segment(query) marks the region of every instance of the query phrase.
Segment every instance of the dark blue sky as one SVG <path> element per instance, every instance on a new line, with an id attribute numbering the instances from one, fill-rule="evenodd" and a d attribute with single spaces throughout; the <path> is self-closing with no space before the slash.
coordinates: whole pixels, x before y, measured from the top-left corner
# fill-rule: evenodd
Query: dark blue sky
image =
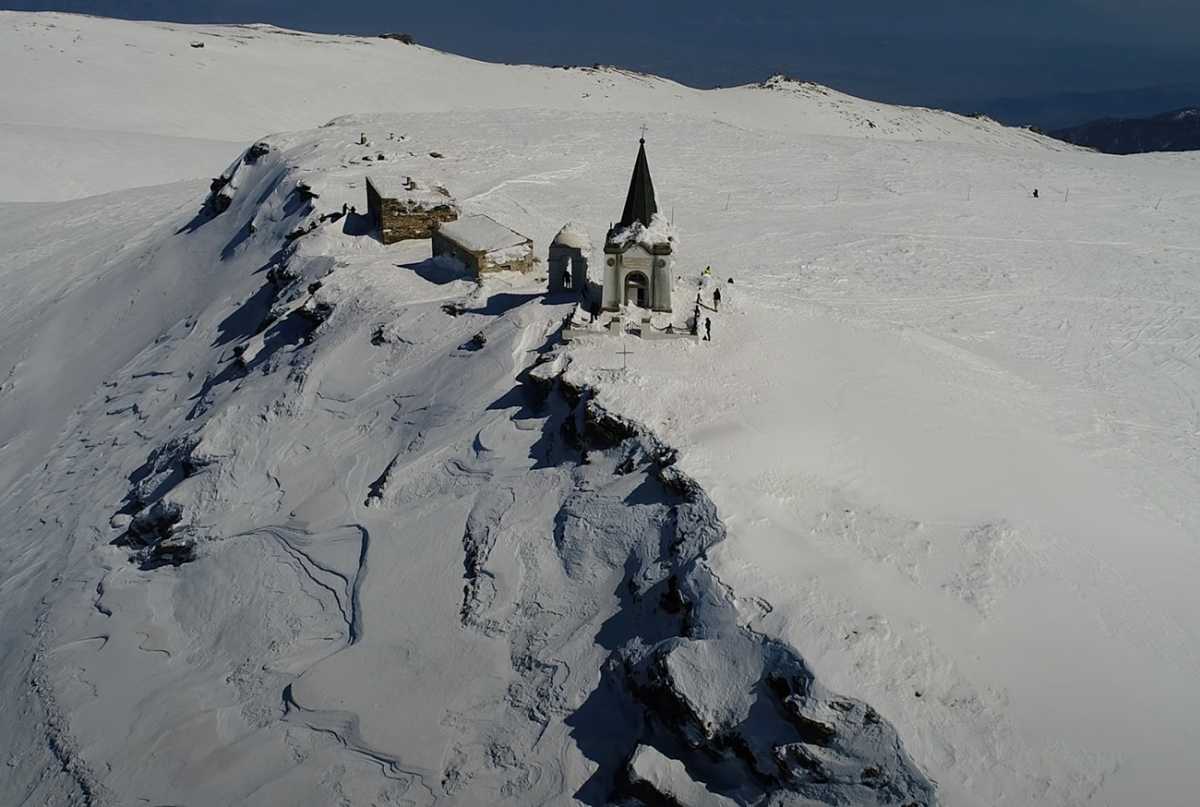
<path id="1" fill-rule="evenodd" d="M 840 2 L 693 0 L 574 2 L 570 0 L 485 0 L 313 2 L 298 0 L 0 0 L 5 7 L 30 10 L 63 10 L 133 18 L 201 22 L 267 22 L 306 30 L 355 33 L 410 32 L 423 44 L 484 59 L 555 64 L 610 63 L 664 74 L 697 87 L 746 83 L 779 71 L 880 100 L 946 106 L 1053 126 L 1103 114 L 1142 114 L 1200 102 L 1200 0 L 844 0 Z"/>

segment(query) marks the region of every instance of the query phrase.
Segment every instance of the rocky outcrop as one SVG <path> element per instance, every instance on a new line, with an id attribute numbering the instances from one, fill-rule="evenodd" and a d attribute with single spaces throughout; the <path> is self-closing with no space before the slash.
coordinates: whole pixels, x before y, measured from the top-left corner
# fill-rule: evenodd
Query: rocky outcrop
<path id="1" fill-rule="evenodd" d="M 134 516 L 125 533 L 118 539 L 121 544 L 137 547 L 147 547 L 169 538 L 183 517 L 182 505 L 164 500 L 160 500 Z"/>
<path id="2" fill-rule="evenodd" d="M 250 147 L 246 152 L 244 158 L 245 162 L 249 164 L 253 164 L 257 162 L 259 158 L 271 152 L 270 144 L 264 141 L 259 141 Z"/>
<path id="3" fill-rule="evenodd" d="M 711 792 L 689 776 L 685 767 L 681 762 L 669 758 L 651 746 L 639 745 L 630 759 L 625 771 L 626 785 L 630 794 L 642 802 L 653 807 L 734 807 L 738 802 Z"/>
<path id="4" fill-rule="evenodd" d="M 642 720 L 625 774 L 625 795 L 647 804 L 739 803 L 822 804 L 935 805 L 935 787 L 908 756 L 895 729 L 869 705 L 825 690 L 794 648 L 740 624 L 735 594 L 719 580 L 704 558 L 726 535 L 714 504 L 699 485 L 676 466 L 676 453 L 638 425 L 606 410 L 589 389 L 571 386 L 559 376 L 557 388 L 572 405 L 574 416 L 566 427 L 597 460 L 602 451 L 615 474 L 648 474 L 656 488 L 642 488 L 643 500 L 659 502 L 658 529 L 633 540 L 625 566 L 629 634 L 617 644 L 601 675 L 606 685 L 626 692 L 642 708 Z M 577 554 L 593 526 L 575 536 L 575 520 L 568 518 L 558 542 L 566 560 Z M 547 373 L 530 372 L 531 379 L 545 385 Z M 590 509 L 569 505 L 570 513 Z"/>
<path id="5" fill-rule="evenodd" d="M 205 208 L 215 216 L 225 212 L 232 204 L 234 189 L 230 187 L 231 177 L 223 174 L 212 179 L 210 183 L 210 192 L 205 202 Z"/>
<path id="6" fill-rule="evenodd" d="M 167 565 L 178 566 L 196 559 L 197 542 L 190 528 L 180 527 L 185 513 L 181 504 L 161 499 L 143 510 L 130 520 L 124 533 L 114 543 L 134 548 L 130 559 L 145 571 Z"/>

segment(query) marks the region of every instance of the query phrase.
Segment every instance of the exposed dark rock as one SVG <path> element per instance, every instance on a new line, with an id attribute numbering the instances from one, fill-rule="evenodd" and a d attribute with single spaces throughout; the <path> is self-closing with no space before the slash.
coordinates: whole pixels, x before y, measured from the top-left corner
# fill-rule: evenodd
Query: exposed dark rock
<path id="1" fill-rule="evenodd" d="M 487 336 L 481 331 L 473 335 L 467 342 L 460 346 L 460 350 L 473 351 L 477 351 L 483 348 L 487 342 Z"/>
<path id="2" fill-rule="evenodd" d="M 267 281 L 278 289 L 283 288 L 298 279 L 300 276 L 285 263 L 276 263 L 267 271 Z"/>
<path id="3" fill-rule="evenodd" d="M 135 515 L 125 534 L 118 539 L 117 544 L 143 547 L 150 546 L 170 537 L 176 526 L 183 519 L 183 507 L 177 503 L 161 500 Z"/>
<path id="4" fill-rule="evenodd" d="M 178 538 L 167 538 L 144 550 L 139 556 L 140 568 L 144 570 L 150 570 L 168 565 L 176 567 L 196 559 L 196 542 L 194 538 L 188 537 Z"/>
<path id="5" fill-rule="evenodd" d="M 394 32 L 390 33 L 379 34 L 379 38 L 397 41 L 403 44 L 410 45 L 416 44 L 415 38 L 411 34 L 400 32 Z"/>
<path id="6" fill-rule="evenodd" d="M 633 421 L 614 415 L 594 400 L 591 390 L 571 385 L 559 375 L 557 389 L 574 410 L 561 426 L 565 435 L 572 426 L 582 448 L 613 473 L 644 474 L 649 481 L 639 489 L 639 503 L 656 507 L 658 530 L 633 530 L 622 589 L 628 596 L 630 635 L 618 642 L 603 670 L 600 691 L 624 690 L 643 708 L 644 727 L 631 729 L 637 743 L 657 751 L 653 764 L 636 779 L 619 771 L 616 796 L 632 797 L 645 804 L 706 803 L 710 796 L 735 803 L 930 805 L 936 803 L 935 788 L 906 754 L 895 730 L 866 704 L 828 692 L 817 681 L 795 649 L 741 625 L 734 596 L 704 561 L 707 551 L 726 536 L 715 505 L 698 484 L 675 466 L 676 454 Z M 579 521 L 568 516 L 556 540 L 565 559 L 596 551 L 592 531 L 572 527 Z M 656 785 L 646 771 L 666 772 L 668 778 Z M 677 798 L 681 786 L 701 801 Z"/>
<path id="7" fill-rule="evenodd" d="M 218 215 L 226 211 L 232 203 L 232 196 L 228 188 L 231 179 L 224 175 L 212 179 L 210 186 L 210 193 L 205 205 L 214 215 Z"/>
<path id="8" fill-rule="evenodd" d="M 315 324 L 319 324 L 325 321 L 333 312 L 334 306 L 328 302 L 324 301 L 318 301 L 313 297 L 297 310 L 298 314 Z"/>
<path id="9" fill-rule="evenodd" d="M 121 511 L 131 514 L 158 500 L 185 478 L 192 475 L 206 462 L 192 455 L 199 440 L 193 433 L 176 437 L 153 449 L 145 462 L 128 477 L 131 484 Z"/>
<path id="10" fill-rule="evenodd" d="M 285 240 L 290 243 L 316 230 L 320 224 L 320 220 L 314 219 L 285 235 Z"/>
<path id="11" fill-rule="evenodd" d="M 244 159 L 247 164 L 254 164 L 263 156 L 267 155 L 271 150 L 270 144 L 261 141 L 251 146 L 247 151 Z"/>
<path id="12" fill-rule="evenodd" d="M 669 614 L 680 614 L 684 612 L 687 607 L 687 602 L 679 588 L 679 582 L 677 576 L 671 576 L 668 581 L 668 590 L 662 596 L 660 600 L 660 607 Z"/>
<path id="13" fill-rule="evenodd" d="M 599 447 L 613 447 L 628 439 L 637 436 L 638 432 L 637 425 L 623 418 L 614 415 L 594 401 L 589 399 L 585 412 L 585 422 L 588 432 L 589 440 Z"/>

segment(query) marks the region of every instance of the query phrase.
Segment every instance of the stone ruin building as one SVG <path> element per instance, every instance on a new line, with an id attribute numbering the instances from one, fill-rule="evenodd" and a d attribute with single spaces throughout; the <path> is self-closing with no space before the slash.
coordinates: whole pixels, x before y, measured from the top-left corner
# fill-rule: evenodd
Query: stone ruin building
<path id="1" fill-rule="evenodd" d="M 432 251 L 434 257 L 445 256 L 457 259 L 477 275 L 500 271 L 528 272 L 532 270 L 534 265 L 533 243 L 531 239 L 500 224 L 486 215 L 470 215 L 457 220 L 440 224 L 432 234 Z"/>
<path id="2" fill-rule="evenodd" d="M 366 181 L 368 213 L 384 244 L 391 244 L 403 240 L 431 238 L 435 230 L 440 224 L 458 219 L 459 211 L 448 191 L 441 186 L 425 187 L 410 177 L 367 176 Z"/>

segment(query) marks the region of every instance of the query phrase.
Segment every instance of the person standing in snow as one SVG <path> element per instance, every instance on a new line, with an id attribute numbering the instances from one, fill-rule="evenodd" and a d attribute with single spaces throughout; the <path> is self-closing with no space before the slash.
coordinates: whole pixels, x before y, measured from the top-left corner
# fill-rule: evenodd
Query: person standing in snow
<path id="1" fill-rule="evenodd" d="M 705 330 L 706 332 L 705 341 L 711 341 L 711 319 L 706 317 L 705 320 Z"/>
<path id="2" fill-rule="evenodd" d="M 1039 190 L 1036 187 L 1033 191 L 1033 198 L 1037 199 L 1040 198 Z"/>
<path id="3" fill-rule="evenodd" d="M 716 288 L 713 293 L 713 305 L 714 311 L 718 310 L 721 302 L 722 297 L 720 289 Z"/>

